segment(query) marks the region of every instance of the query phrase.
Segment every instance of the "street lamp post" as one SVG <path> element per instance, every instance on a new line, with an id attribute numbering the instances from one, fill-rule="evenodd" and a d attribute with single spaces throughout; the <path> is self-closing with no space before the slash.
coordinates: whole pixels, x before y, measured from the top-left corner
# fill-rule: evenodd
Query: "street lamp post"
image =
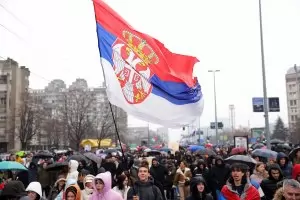
<path id="1" fill-rule="evenodd" d="M 213 73 L 214 89 L 214 96 L 215 112 L 215 128 L 216 138 L 217 144 L 219 143 L 218 132 L 218 126 L 217 111 L 217 107 L 216 92 L 216 85 L 215 74 L 216 72 L 220 72 L 220 70 L 208 70 L 208 72 L 212 72 Z"/>
<path id="2" fill-rule="evenodd" d="M 260 34 L 261 52 L 261 57 L 262 69 L 263 87 L 264 105 L 264 109 L 265 127 L 265 131 L 267 143 L 267 148 L 270 149 L 271 149 L 270 138 L 269 119 L 268 108 L 268 102 L 267 91 L 266 80 L 265 63 L 264 56 L 264 52 L 263 33 L 262 17 L 261 4 L 261 0 L 259 0 L 259 11 L 260 29 Z"/>

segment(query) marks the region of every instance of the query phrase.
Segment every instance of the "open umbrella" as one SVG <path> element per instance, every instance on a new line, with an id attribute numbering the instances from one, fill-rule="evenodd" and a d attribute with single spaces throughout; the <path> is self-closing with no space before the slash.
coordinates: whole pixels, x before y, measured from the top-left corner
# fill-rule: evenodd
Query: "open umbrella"
<path id="1" fill-rule="evenodd" d="M 195 153 L 195 154 L 202 155 L 214 156 L 217 154 L 211 149 L 199 149 L 201 150 L 197 150 Z"/>
<path id="2" fill-rule="evenodd" d="M 83 155 L 94 162 L 98 164 L 101 164 L 102 160 L 102 159 L 95 154 L 90 152 L 86 152 L 88 153 L 84 153 Z"/>
<path id="3" fill-rule="evenodd" d="M 252 152 L 252 156 L 256 156 L 266 158 L 270 159 L 268 158 L 271 158 L 276 159 L 277 157 L 277 152 L 267 149 L 257 149 Z"/>
<path id="4" fill-rule="evenodd" d="M 0 171 L 4 171 L 11 170 L 16 171 L 27 170 L 27 168 L 21 164 L 17 162 L 13 161 L 3 161 L 1 162 L 0 163 Z"/>
<path id="5" fill-rule="evenodd" d="M 50 158 L 54 157 L 52 156 L 54 155 L 49 152 L 40 152 L 38 153 L 32 157 L 40 159 Z"/>
<path id="6" fill-rule="evenodd" d="M 296 147 L 298 148 L 294 148 L 289 154 L 289 159 L 292 160 L 296 157 L 296 154 L 299 150 L 300 152 L 300 147 Z"/>
<path id="7" fill-rule="evenodd" d="M 237 147 L 232 149 L 230 154 L 232 155 L 241 154 L 247 151 L 246 150 L 244 147 Z"/>
<path id="8" fill-rule="evenodd" d="M 81 154 L 76 154 L 71 156 L 66 160 L 70 161 L 71 160 L 75 160 L 79 162 L 83 160 L 87 163 L 89 163 L 89 159 L 85 156 Z"/>
<path id="9" fill-rule="evenodd" d="M 255 166 L 257 162 L 257 161 L 252 158 L 252 157 L 245 155 L 235 155 L 231 156 L 225 159 L 224 161 L 229 164 L 238 163 L 243 163 L 247 165 L 251 168 L 253 169 Z"/>
<path id="10" fill-rule="evenodd" d="M 65 166 L 68 166 L 68 162 L 55 162 L 55 163 L 48 165 L 46 169 L 48 171 L 58 171 L 62 170 Z"/>
<path id="11" fill-rule="evenodd" d="M 251 146 L 251 147 L 253 150 L 258 149 L 262 149 L 260 148 L 265 147 L 265 145 L 261 143 L 256 143 Z"/>
<path id="12" fill-rule="evenodd" d="M 278 139 L 274 139 L 270 140 L 270 143 L 273 144 L 281 144 L 286 143 L 282 140 Z"/>
<path id="13" fill-rule="evenodd" d="M 190 150 L 192 152 L 199 151 L 197 150 L 205 149 L 205 147 L 203 146 L 194 145 L 190 145 L 188 148 L 188 150 Z"/>

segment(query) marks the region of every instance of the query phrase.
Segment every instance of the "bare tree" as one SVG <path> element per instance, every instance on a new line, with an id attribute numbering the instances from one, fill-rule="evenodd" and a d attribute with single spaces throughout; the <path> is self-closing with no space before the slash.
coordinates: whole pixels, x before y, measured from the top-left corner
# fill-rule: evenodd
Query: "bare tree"
<path id="1" fill-rule="evenodd" d="M 21 148 L 23 149 L 27 149 L 28 144 L 33 138 L 35 136 L 40 133 L 43 120 L 43 111 L 42 106 L 38 100 L 30 96 L 31 95 L 27 92 L 23 94 L 23 102 L 20 107 L 15 118 L 20 120 L 19 121 L 19 126 L 17 126 L 18 137 L 19 137 L 21 144 Z"/>
<path id="2" fill-rule="evenodd" d="M 69 139 L 72 147 L 77 150 L 79 149 L 80 143 L 93 129 L 93 124 L 94 118 L 91 114 L 92 112 L 93 106 L 96 102 L 95 93 L 87 89 L 81 88 L 75 88 L 65 92 L 64 98 L 64 104 L 62 109 L 63 121 L 66 126 Z"/>
<path id="3" fill-rule="evenodd" d="M 104 139 L 110 138 L 111 139 L 115 139 L 116 137 L 116 131 L 114 121 L 112 115 L 112 113 L 110 109 L 109 102 L 105 102 L 98 106 L 100 107 L 99 114 L 96 115 L 95 122 L 95 134 L 97 138 L 98 142 L 98 148 L 101 148 L 101 141 Z M 122 126 L 118 124 L 122 122 L 124 116 L 116 114 L 117 107 L 115 107 L 114 117 L 121 140 L 125 139 L 124 135 L 121 133 L 126 133 L 126 131 L 123 126 Z"/>
<path id="4" fill-rule="evenodd" d="M 47 133 L 48 139 L 48 145 L 58 148 L 61 143 L 62 135 L 63 137 L 63 124 L 61 120 L 57 118 L 53 117 L 49 118 L 47 118 L 44 123 L 43 126 L 44 131 Z"/>

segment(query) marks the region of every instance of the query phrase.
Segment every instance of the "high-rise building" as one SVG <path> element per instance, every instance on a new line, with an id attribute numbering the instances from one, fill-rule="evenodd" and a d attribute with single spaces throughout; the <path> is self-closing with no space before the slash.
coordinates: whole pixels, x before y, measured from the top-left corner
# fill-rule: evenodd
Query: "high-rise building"
<path id="1" fill-rule="evenodd" d="M 287 101 L 288 117 L 288 121 L 290 130 L 292 133 L 294 129 L 295 131 L 297 121 L 299 120 L 300 108 L 300 67 L 293 67 L 289 68 L 285 76 L 286 82 L 286 91 Z"/>
<path id="2" fill-rule="evenodd" d="M 20 149 L 20 140 L 18 137 L 18 132 L 17 130 L 20 125 L 20 118 L 18 117 L 18 113 L 21 107 L 24 102 L 23 94 L 28 90 L 29 84 L 29 80 L 30 72 L 28 68 L 21 66 L 15 61 L 12 59 L 8 58 L 5 60 L 0 60 L 0 152 L 6 152 L 10 150 L 15 150 Z"/>
<path id="3" fill-rule="evenodd" d="M 101 128 L 105 128 L 107 132 L 114 133 L 109 137 L 115 141 L 116 140 L 115 133 L 115 126 L 111 124 L 104 125 L 107 127 L 99 127 L 104 124 L 98 121 L 103 119 L 101 119 L 101 115 L 107 114 L 105 120 L 108 120 L 112 123 L 112 115 L 110 115 L 111 111 L 108 103 L 108 99 L 106 93 L 105 87 L 89 88 L 86 80 L 82 79 L 77 79 L 67 88 L 65 82 L 57 79 L 50 82 L 47 87 L 43 90 L 30 90 L 31 95 L 35 97 L 35 99 L 40 99 L 44 109 L 51 115 L 50 118 L 56 118 L 61 120 L 63 117 L 58 115 L 62 115 L 62 110 L 64 106 L 65 102 L 65 96 L 68 95 L 72 98 L 73 95 L 79 95 L 76 93 L 69 95 L 72 93 L 78 89 L 83 90 L 85 95 L 90 95 L 88 98 L 93 98 L 91 102 L 86 111 L 83 111 L 86 116 L 90 120 L 93 125 L 95 129 Z M 47 128 L 51 130 L 43 130 L 38 134 L 34 136 L 31 143 L 32 148 L 41 149 L 48 148 L 53 145 L 51 134 L 53 127 Z M 120 135 L 126 137 L 127 129 L 127 113 L 120 108 L 112 105 L 112 109 L 115 117 L 118 130 Z M 70 145 L 66 127 L 59 128 L 61 132 L 59 135 L 64 138 L 60 139 L 58 145 L 62 147 Z M 83 137 L 86 139 L 95 139 L 98 137 L 99 131 L 92 131 Z M 83 101 L 83 99 L 73 99 L 76 101 Z M 67 125 L 62 122 L 62 126 Z M 78 103 L 74 102 L 76 106 Z M 56 114 L 59 117 L 55 117 Z M 88 99 L 84 100 L 89 101 Z"/>

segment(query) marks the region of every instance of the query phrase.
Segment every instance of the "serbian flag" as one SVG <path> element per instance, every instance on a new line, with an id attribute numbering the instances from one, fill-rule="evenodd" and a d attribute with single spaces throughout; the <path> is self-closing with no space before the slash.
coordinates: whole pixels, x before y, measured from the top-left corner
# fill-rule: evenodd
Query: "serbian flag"
<path id="1" fill-rule="evenodd" d="M 196 78 L 192 76 L 194 64 L 198 62 L 196 57 L 182 55 L 170 52 L 162 43 L 148 35 L 137 31 L 111 8 L 101 0 L 93 0 L 97 27 L 98 45 L 105 79 L 107 96 L 111 103 L 125 110 L 126 112 L 143 120 L 163 125 L 167 127 L 179 127 L 190 123 L 202 114 L 203 107 L 203 101 L 201 88 Z"/>

